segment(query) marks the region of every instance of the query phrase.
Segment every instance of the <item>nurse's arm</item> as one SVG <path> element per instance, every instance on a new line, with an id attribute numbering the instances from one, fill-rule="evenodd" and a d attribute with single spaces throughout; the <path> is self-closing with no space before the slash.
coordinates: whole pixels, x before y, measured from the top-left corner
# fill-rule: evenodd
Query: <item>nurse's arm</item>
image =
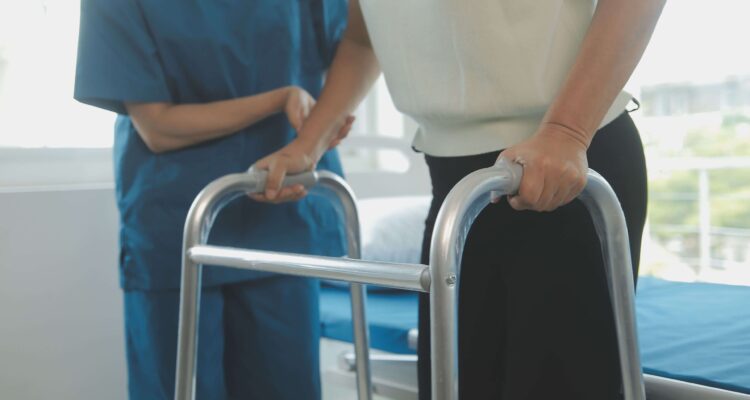
<path id="1" fill-rule="evenodd" d="M 356 107 L 366 95 L 380 73 L 380 68 L 370 41 L 358 1 L 352 0 L 349 3 L 348 24 L 327 75 L 325 85 L 316 105 L 306 120 L 297 139 L 285 147 L 256 163 L 256 167 L 269 170 L 265 194 L 254 198 L 260 201 L 270 201 L 274 202 L 296 200 L 300 196 L 292 191 L 281 190 L 281 182 L 287 173 L 297 173 L 312 169 L 326 150 L 340 141 L 340 127 L 346 123 L 346 118 Z"/>
<path id="2" fill-rule="evenodd" d="M 187 104 L 157 103 L 126 103 L 125 106 L 140 136 L 151 151 L 158 153 L 175 150 L 232 134 L 278 112 L 286 111 L 293 126 L 299 130 L 307 113 L 314 103 L 313 98 L 302 89 L 295 87 L 285 87 L 256 95 L 226 100 L 205 103 Z"/>
<path id="3" fill-rule="evenodd" d="M 585 187 L 587 166 L 586 152 L 600 124 L 614 100 L 630 77 L 646 48 L 666 0 L 599 0 L 592 20 L 573 66 L 537 131 L 531 138 L 507 149 L 501 156 L 524 163 L 524 174 L 518 195 L 510 199 L 511 206 L 517 209 L 531 209 L 539 211 L 550 211 L 573 200 Z"/>

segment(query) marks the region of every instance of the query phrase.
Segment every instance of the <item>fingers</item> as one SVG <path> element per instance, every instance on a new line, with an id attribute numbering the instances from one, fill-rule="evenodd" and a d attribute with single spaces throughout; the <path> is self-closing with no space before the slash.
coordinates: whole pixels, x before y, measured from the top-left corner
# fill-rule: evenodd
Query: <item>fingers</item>
<path id="1" fill-rule="evenodd" d="M 551 211 L 572 201 L 584 188 L 587 168 L 586 147 L 577 142 L 573 143 L 563 135 L 554 134 L 545 134 L 542 130 L 530 138 L 512 146 L 503 152 L 501 156 L 524 166 L 518 194 L 509 198 L 509 203 L 515 210 Z"/>
<path id="2" fill-rule="evenodd" d="M 267 171 L 265 181 L 266 181 L 261 193 L 256 193 L 249 196 L 258 201 L 270 202 L 275 203 L 286 201 L 293 201 L 304 197 L 307 193 L 303 185 L 296 185 L 283 187 L 284 181 L 288 174 L 294 174 L 301 173 L 315 169 L 316 162 L 313 155 L 308 154 L 303 144 L 299 140 L 294 140 L 278 151 L 261 159 L 254 164 L 253 168 Z"/>
<path id="3" fill-rule="evenodd" d="M 524 167 L 524 175 L 517 195 L 507 197 L 511 207 L 517 210 L 552 211 L 571 202 L 579 195 L 585 186 L 586 180 L 579 172 L 570 166 L 562 167 L 554 165 L 545 165 L 543 161 L 535 160 L 533 163 L 527 163 Z M 542 164 L 541 166 L 535 165 L 537 163 Z"/>
<path id="4" fill-rule="evenodd" d="M 571 202 L 577 198 L 585 188 L 587 181 L 586 175 L 581 175 L 576 173 L 570 180 L 571 184 L 569 185 L 569 189 L 562 200 L 561 205 L 567 204 Z"/>
<path id="5" fill-rule="evenodd" d="M 350 115 L 345 120 L 343 124 L 339 129 L 336 136 L 335 142 L 340 142 L 346 137 L 347 137 L 353 125 L 353 123 L 355 119 L 355 117 Z"/>
<path id="6" fill-rule="evenodd" d="M 260 170 L 268 170 L 264 192 L 249 194 L 249 197 L 259 202 L 278 203 L 299 200 L 307 195 L 307 191 L 304 186 L 299 184 L 286 187 L 282 187 L 283 181 L 287 174 L 287 166 L 284 160 L 284 156 L 276 154 L 257 161 L 254 166 Z"/>
<path id="7" fill-rule="evenodd" d="M 282 183 L 286 175 L 286 165 L 282 162 L 278 162 L 279 158 L 274 158 L 268 167 L 268 174 L 266 179 L 265 196 L 269 201 L 274 201 L 281 189 Z"/>
<path id="8" fill-rule="evenodd" d="M 286 109 L 287 117 L 292 127 L 298 132 L 302 129 L 304 122 L 309 115 L 316 102 L 309 94 L 303 93 L 305 94 L 299 94 L 293 97 L 287 104 Z"/>
<path id="9" fill-rule="evenodd" d="M 328 151 L 338 146 L 348 135 L 356 118 L 352 114 L 346 118 L 344 123 L 337 134 L 337 135 L 331 142 L 328 146 Z"/>
<path id="10" fill-rule="evenodd" d="M 297 110 L 290 112 L 287 114 L 289 121 L 290 124 L 294 130 L 298 132 L 300 131 L 302 127 L 303 115 L 301 111 L 302 110 L 297 109 Z"/>
<path id="11" fill-rule="evenodd" d="M 307 114 L 306 110 L 302 107 L 301 107 L 297 110 L 296 115 L 295 129 L 298 133 L 302 128 L 303 123 L 306 118 Z"/>
<path id="12" fill-rule="evenodd" d="M 539 201 L 543 193 L 544 185 L 544 177 L 543 172 L 538 166 L 528 165 L 524 165 L 524 172 L 519 189 L 519 191 L 517 195 L 509 197 L 509 202 L 512 208 L 519 210 L 535 209 L 534 207 Z"/>
<path id="13" fill-rule="evenodd" d="M 328 149 L 329 150 L 331 150 L 338 146 L 341 142 L 343 140 L 337 139 L 335 140 L 329 144 Z"/>
<path id="14" fill-rule="evenodd" d="M 339 141 L 344 138 L 348 135 L 351 129 L 356 118 L 352 115 L 350 115 L 345 119 L 344 123 L 340 129 L 338 133 L 338 139 Z"/>
<path id="15" fill-rule="evenodd" d="M 344 125 L 340 128 L 338 133 L 334 140 L 329 144 L 328 149 L 332 149 L 339 145 L 348 135 L 352 127 L 355 118 L 354 116 L 350 116 L 346 118 Z"/>
<path id="16" fill-rule="evenodd" d="M 291 202 L 300 200 L 306 196 L 309 192 L 301 185 L 295 185 L 282 188 L 274 199 L 270 199 L 263 193 L 259 193 L 249 194 L 249 197 L 256 201 L 277 204 L 285 202 Z"/>
<path id="17" fill-rule="evenodd" d="M 302 103 L 300 109 L 300 128 L 296 129 L 299 131 L 302 125 L 309 115 L 316 102 L 310 95 Z"/>

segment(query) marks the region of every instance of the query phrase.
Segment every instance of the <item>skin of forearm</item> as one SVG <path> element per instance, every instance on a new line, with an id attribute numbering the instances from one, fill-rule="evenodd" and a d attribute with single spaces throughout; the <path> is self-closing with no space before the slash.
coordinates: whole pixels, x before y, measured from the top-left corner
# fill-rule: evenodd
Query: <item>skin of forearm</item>
<path id="1" fill-rule="evenodd" d="M 334 60 L 328 73 L 325 86 L 315 107 L 304 124 L 300 133 L 300 139 L 310 146 L 315 157 L 320 157 L 334 139 L 339 127 L 347 116 L 353 111 L 366 95 L 380 73 L 380 68 L 372 48 L 344 37 L 340 44 Z"/>
<path id="2" fill-rule="evenodd" d="M 315 107 L 304 124 L 299 135 L 304 147 L 315 157 L 319 158 L 334 140 L 339 127 L 347 116 L 351 113 L 366 95 L 380 73 L 380 67 L 372 47 L 358 0 L 349 0 L 348 24 L 327 75 L 326 82 L 319 99 Z"/>
<path id="3" fill-rule="evenodd" d="M 137 130 L 150 150 L 158 153 L 175 150 L 232 134 L 265 118 L 282 110 L 290 88 L 281 88 L 256 95 L 232 99 L 199 104 L 144 103 L 127 103 L 126 107 Z"/>
<path id="4" fill-rule="evenodd" d="M 650 39 L 666 0 L 599 0 L 592 21 L 575 62 L 555 100 L 544 117 L 543 122 L 560 126 L 570 133 L 572 137 L 588 147 L 597 129 L 612 103 L 624 86 L 638 63 Z"/>

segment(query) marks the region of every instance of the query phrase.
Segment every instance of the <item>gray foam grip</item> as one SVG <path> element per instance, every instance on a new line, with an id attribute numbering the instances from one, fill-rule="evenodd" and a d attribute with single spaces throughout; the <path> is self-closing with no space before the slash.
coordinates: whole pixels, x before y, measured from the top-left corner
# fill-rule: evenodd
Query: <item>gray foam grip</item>
<path id="1" fill-rule="evenodd" d="M 286 187 L 301 184 L 308 190 L 315 186 L 319 177 L 315 171 L 292 175 L 287 175 L 282 182 L 282 187 Z M 258 191 L 262 191 L 266 184 L 268 172 L 264 170 L 256 170 L 253 166 L 248 171 L 248 173 L 253 175 L 256 179 Z"/>

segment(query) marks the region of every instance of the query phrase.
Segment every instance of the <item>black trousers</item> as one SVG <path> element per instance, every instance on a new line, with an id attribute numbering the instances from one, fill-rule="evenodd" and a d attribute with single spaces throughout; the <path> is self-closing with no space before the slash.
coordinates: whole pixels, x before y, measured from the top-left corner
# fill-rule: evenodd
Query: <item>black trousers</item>
<path id="1" fill-rule="evenodd" d="M 578 200 L 551 213 L 516 212 L 503 200 L 484 209 L 470 229 L 464 250 L 459 289 L 459 391 L 461 400 L 501 399 L 508 400 L 577 399 L 604 400 L 621 398 L 621 381 L 613 318 L 604 273 L 600 247 L 589 213 Z M 629 232 L 634 272 L 636 276 L 641 240 L 646 214 L 647 193 L 645 160 L 639 134 L 629 115 L 625 113 L 597 133 L 588 151 L 589 166 L 601 174 L 613 187 L 623 207 Z M 431 176 L 434 196 L 426 223 L 422 262 L 428 263 L 430 240 L 437 213 L 447 194 L 460 179 L 478 169 L 493 165 L 499 152 L 462 157 L 426 157 Z M 430 400 L 430 360 L 429 303 L 427 295 L 421 295 L 419 309 L 419 400 Z"/>

